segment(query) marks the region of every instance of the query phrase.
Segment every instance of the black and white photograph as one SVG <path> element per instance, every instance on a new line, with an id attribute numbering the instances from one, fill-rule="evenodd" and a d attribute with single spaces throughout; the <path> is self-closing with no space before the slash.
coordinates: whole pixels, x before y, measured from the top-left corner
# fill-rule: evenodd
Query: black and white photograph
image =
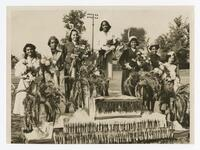
<path id="1" fill-rule="evenodd" d="M 194 100 L 191 95 L 192 81 L 194 37 L 194 6 L 130 6 L 8 6 L 6 10 L 7 45 L 6 49 L 7 57 L 7 83 L 9 92 L 7 98 L 7 118 L 10 122 L 7 126 L 7 142 L 13 144 L 189 144 L 193 143 L 194 130 L 193 125 L 192 113 Z"/>

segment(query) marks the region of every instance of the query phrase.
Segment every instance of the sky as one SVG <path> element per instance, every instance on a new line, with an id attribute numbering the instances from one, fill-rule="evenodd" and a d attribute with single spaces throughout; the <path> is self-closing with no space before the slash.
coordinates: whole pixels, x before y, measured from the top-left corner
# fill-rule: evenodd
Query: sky
<path id="1" fill-rule="evenodd" d="M 20 58 L 23 52 L 23 48 L 26 43 L 32 43 L 36 45 L 37 49 L 40 53 L 45 54 L 50 52 L 47 43 L 50 36 L 55 35 L 59 39 L 63 38 L 66 34 L 66 30 L 64 27 L 63 16 L 73 9 L 78 9 L 87 11 L 87 13 L 93 13 L 98 14 L 98 19 L 95 20 L 95 26 L 94 30 L 95 37 L 98 33 L 99 27 L 102 20 L 108 20 L 112 27 L 112 33 L 119 38 L 124 29 L 131 27 L 141 27 L 145 29 L 150 40 L 152 42 L 160 35 L 169 31 L 169 26 L 170 22 L 172 23 L 174 18 L 181 15 L 190 23 L 193 15 L 193 11 L 192 7 L 186 6 L 151 6 L 141 6 L 111 7 L 113 6 L 105 7 L 41 7 L 24 7 L 8 7 L 7 12 L 7 48 L 12 51 L 10 52 Z M 84 21 L 87 30 L 83 33 L 82 37 L 88 40 L 91 44 L 92 26 L 92 20 L 87 17 Z"/>

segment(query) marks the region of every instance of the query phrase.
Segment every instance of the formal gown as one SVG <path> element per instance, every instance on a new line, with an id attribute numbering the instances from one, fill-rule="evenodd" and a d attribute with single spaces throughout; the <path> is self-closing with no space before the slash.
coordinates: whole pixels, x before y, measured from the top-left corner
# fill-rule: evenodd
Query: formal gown
<path id="1" fill-rule="evenodd" d="M 72 42 L 67 42 L 65 45 L 65 51 L 66 55 L 64 61 L 64 75 L 69 77 L 65 79 L 65 95 L 68 100 L 70 99 L 70 95 L 72 88 L 73 83 L 76 78 L 78 78 L 78 73 L 81 66 L 82 61 L 82 57 L 84 53 L 84 50 L 82 49 L 80 49 L 80 45 L 77 44 Z M 74 58 L 73 60 L 72 55 L 77 55 L 76 58 Z"/>
<path id="2" fill-rule="evenodd" d="M 133 49 L 129 48 L 125 50 L 124 51 L 121 56 L 119 60 L 119 63 L 122 67 L 122 75 L 121 86 L 121 90 L 123 95 L 128 95 L 124 89 L 124 84 L 125 80 L 129 77 L 130 72 L 135 71 L 135 72 L 139 71 L 139 67 L 136 61 L 135 60 L 137 56 L 137 49 Z M 127 69 L 125 65 L 128 64 L 131 66 L 131 69 Z"/>
<path id="3" fill-rule="evenodd" d="M 112 68 L 112 51 L 109 51 L 110 47 L 114 42 L 114 36 L 113 36 L 111 31 L 106 32 L 108 33 L 102 32 L 100 32 L 98 36 L 97 44 L 96 45 L 96 49 L 98 49 L 99 57 L 98 55 L 97 64 L 98 68 L 104 71 L 107 78 L 108 78 L 112 79 L 113 75 Z"/>
<path id="4" fill-rule="evenodd" d="M 157 68 L 159 68 L 160 56 L 156 54 L 149 54 L 150 61 L 152 66 L 152 69 Z"/>
<path id="5" fill-rule="evenodd" d="M 60 87 L 62 82 L 63 74 L 61 72 L 63 69 L 64 64 L 63 63 L 63 54 L 61 50 L 56 50 L 56 52 L 52 54 L 51 52 L 49 55 L 43 57 L 47 57 L 45 58 L 53 60 L 52 61 L 52 63 L 49 69 L 51 73 L 51 75 L 48 71 L 44 71 L 44 74 L 45 82 L 52 81 L 56 87 Z"/>
<path id="6" fill-rule="evenodd" d="M 180 85 L 180 79 L 178 73 L 178 69 L 176 65 L 174 64 L 165 63 L 164 65 L 169 72 L 169 76 L 170 78 L 173 82 L 174 86 L 174 91 L 176 91 Z"/>
<path id="7" fill-rule="evenodd" d="M 36 69 L 40 68 L 39 67 L 39 60 L 35 58 L 26 58 L 28 59 L 23 59 L 18 62 L 15 67 L 15 76 L 19 77 L 21 78 L 18 85 L 16 93 L 17 91 L 18 93 L 16 94 L 15 101 L 13 110 L 13 114 L 17 114 L 23 116 L 25 115 L 23 102 L 26 97 L 27 92 L 23 90 L 25 90 L 29 87 L 31 82 L 30 83 L 30 78 L 24 79 L 23 76 L 26 75 L 27 70 L 27 66 L 32 67 Z"/>

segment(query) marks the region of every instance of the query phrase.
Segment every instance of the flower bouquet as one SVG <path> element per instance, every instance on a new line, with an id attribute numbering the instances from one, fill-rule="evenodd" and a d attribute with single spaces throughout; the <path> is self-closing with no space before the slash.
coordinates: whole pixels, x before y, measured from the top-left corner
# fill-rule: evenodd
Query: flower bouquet
<path id="1" fill-rule="evenodd" d="M 49 73 L 52 77 L 55 71 L 55 68 L 56 62 L 51 58 L 43 57 L 41 60 L 40 65 L 43 72 L 46 72 Z"/>
<path id="2" fill-rule="evenodd" d="M 21 63 L 24 65 L 20 65 L 20 70 L 17 71 L 21 73 L 22 80 L 23 79 L 27 81 L 31 81 L 30 82 L 35 80 L 36 75 L 37 76 L 39 68 L 39 64 L 35 63 L 36 64 L 32 63 L 28 63 L 30 62 L 26 59 L 22 59 L 24 60 L 21 60 Z"/>
<path id="3" fill-rule="evenodd" d="M 49 58 L 45 57 L 41 59 L 41 63 L 40 63 L 42 75 L 43 75 L 43 78 L 45 82 L 50 81 L 50 80 L 55 82 L 56 83 L 58 82 L 56 78 L 54 77 L 58 77 L 60 72 L 59 71 L 58 67 L 57 66 L 57 61 L 52 58 Z"/>

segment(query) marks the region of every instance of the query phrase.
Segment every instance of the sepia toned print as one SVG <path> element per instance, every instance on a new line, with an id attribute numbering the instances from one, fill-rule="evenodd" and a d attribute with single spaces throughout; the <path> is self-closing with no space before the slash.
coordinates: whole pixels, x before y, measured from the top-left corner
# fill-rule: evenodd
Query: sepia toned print
<path id="1" fill-rule="evenodd" d="M 116 6 L 72 7 L 67 6 L 59 7 L 13 7 L 7 7 L 7 55 L 9 60 L 7 74 L 9 78 L 7 82 L 10 88 L 8 89 L 7 114 L 8 121 L 7 126 L 7 139 L 8 143 L 63 144 L 151 144 L 174 144 L 178 143 L 188 144 L 193 142 L 193 99 L 191 89 L 192 85 L 193 61 L 192 57 L 193 43 L 193 7 L 189 6 Z"/>

